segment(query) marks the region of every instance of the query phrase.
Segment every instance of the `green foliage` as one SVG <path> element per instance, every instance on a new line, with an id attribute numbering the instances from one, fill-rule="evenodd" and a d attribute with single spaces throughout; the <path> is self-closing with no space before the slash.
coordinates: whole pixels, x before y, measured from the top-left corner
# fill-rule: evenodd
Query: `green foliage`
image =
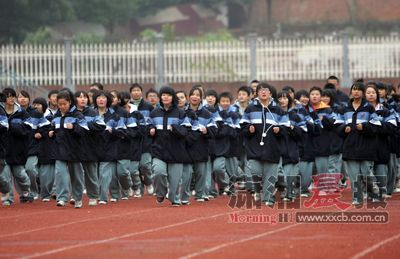
<path id="1" fill-rule="evenodd" d="M 80 32 L 82 33 L 78 33 L 73 36 L 73 43 L 82 44 L 94 44 L 103 43 L 104 41 L 104 37 L 97 35 L 93 33 L 84 33 Z"/>
<path id="2" fill-rule="evenodd" d="M 47 28 L 43 27 L 42 27 L 37 30 L 37 31 L 32 33 L 28 33 L 23 43 L 28 44 L 47 44 L 51 37 L 50 31 Z"/>

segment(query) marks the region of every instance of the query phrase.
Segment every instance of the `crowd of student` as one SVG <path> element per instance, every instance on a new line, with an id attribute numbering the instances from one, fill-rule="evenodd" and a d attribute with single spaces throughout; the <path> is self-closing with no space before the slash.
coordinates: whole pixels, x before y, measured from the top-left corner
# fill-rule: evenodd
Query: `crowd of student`
<path id="1" fill-rule="evenodd" d="M 355 81 L 348 96 L 340 90 L 338 77 L 330 76 L 324 87 L 312 87 L 309 91 L 303 90 L 296 91 L 288 85 L 279 92 L 271 85 L 253 80 L 250 85 L 238 88 L 236 101 L 230 92 L 218 93 L 211 89 L 205 91 L 201 85 L 196 85 L 187 93 L 165 86 L 158 92 L 151 88 L 143 98 L 143 88 L 138 84 L 132 84 L 128 92 L 104 91 L 102 84 L 94 83 L 89 92 L 81 91 L 74 93 L 67 89 L 49 92 L 48 100 L 38 97 L 31 102 L 29 95 L 23 91 L 17 94 L 11 87 L 2 91 L 0 110 L 0 189 L 3 206 L 10 206 L 14 201 L 14 185 L 22 203 L 38 200 L 48 202 L 55 197 L 57 206 L 64 207 L 68 202 L 82 208 L 84 192 L 88 197 L 90 206 L 141 197 L 145 193 L 156 196 L 158 204 L 168 199 L 173 206 L 189 205 L 191 196 L 198 202 L 204 202 L 222 195 L 234 195 L 238 189 L 250 191 L 255 199 L 270 207 L 274 205 L 278 188 L 284 201 L 292 201 L 300 196 L 308 198 L 313 174 L 336 174 L 342 176 L 333 190 L 320 190 L 321 196 L 346 186 L 347 180 L 351 182 L 354 205 L 361 205 L 366 198 L 378 203 L 391 196 L 393 192 L 400 191 L 399 170 L 400 144 L 400 97 L 393 86 L 377 82 Z"/>

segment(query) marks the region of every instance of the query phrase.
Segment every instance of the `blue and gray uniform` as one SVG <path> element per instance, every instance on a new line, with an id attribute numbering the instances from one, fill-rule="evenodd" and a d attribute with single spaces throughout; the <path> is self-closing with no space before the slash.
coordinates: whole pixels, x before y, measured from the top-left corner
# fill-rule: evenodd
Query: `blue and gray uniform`
<path id="1" fill-rule="evenodd" d="M 246 149 L 248 160 L 247 166 L 253 176 L 254 186 L 257 193 L 261 193 L 261 185 L 263 190 L 263 195 L 261 198 L 263 202 L 274 203 L 276 198 L 273 195 L 278 172 L 278 165 L 282 154 L 281 145 L 281 140 L 284 127 L 289 127 L 290 123 L 288 115 L 278 106 L 272 98 L 267 106 L 262 105 L 258 99 L 255 99 L 253 103 L 248 106 L 241 120 L 241 124 L 242 130 L 245 135 Z M 279 127 L 279 132 L 274 134 L 273 127 Z M 255 132 L 251 133 L 249 128 L 254 125 Z"/>
<path id="2" fill-rule="evenodd" d="M 55 177 L 57 201 L 67 202 L 70 193 L 70 185 L 72 188 L 72 194 L 74 194 L 73 198 L 77 201 L 81 201 L 82 199 L 84 186 L 84 176 L 82 167 L 80 161 L 82 157 L 81 150 L 81 145 L 80 138 L 84 137 L 89 129 L 82 113 L 77 110 L 74 105 L 65 115 L 62 115 L 60 111 L 57 112 L 52 121 L 53 131 L 54 129 L 55 149 L 55 166 L 56 172 Z M 73 124 L 73 129 L 67 129 L 66 124 Z"/>

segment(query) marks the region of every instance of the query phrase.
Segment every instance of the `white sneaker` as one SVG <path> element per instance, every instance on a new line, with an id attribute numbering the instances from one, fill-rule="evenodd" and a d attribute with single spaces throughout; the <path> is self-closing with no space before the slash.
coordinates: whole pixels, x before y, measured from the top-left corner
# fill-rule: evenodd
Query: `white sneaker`
<path id="1" fill-rule="evenodd" d="M 42 202 L 50 202 L 50 198 L 44 198 L 43 197 Z"/>
<path id="2" fill-rule="evenodd" d="M 147 186 L 147 191 L 148 195 L 153 195 L 154 191 L 154 188 L 152 184 L 151 184 Z"/>
<path id="3" fill-rule="evenodd" d="M 191 193 L 192 196 L 195 196 L 196 195 L 196 191 L 194 189 Z"/>
<path id="4" fill-rule="evenodd" d="M 255 193 L 253 194 L 254 200 L 254 201 L 258 201 L 261 200 L 261 194 L 259 193 Z"/>
<path id="5" fill-rule="evenodd" d="M 75 199 L 71 198 L 69 202 L 72 206 L 73 205 L 75 204 Z"/>
<path id="6" fill-rule="evenodd" d="M 269 207 L 273 207 L 274 205 L 274 203 L 272 202 L 265 202 L 265 205 Z"/>
<path id="7" fill-rule="evenodd" d="M 133 188 L 129 188 L 128 194 L 129 192 L 129 197 L 132 197 L 134 194 L 133 190 L 131 189 Z"/>
<path id="8" fill-rule="evenodd" d="M 107 201 L 99 201 L 99 205 L 103 205 L 107 204 Z"/>
<path id="9" fill-rule="evenodd" d="M 117 202 L 117 199 L 116 198 L 112 198 L 111 197 L 110 202 Z"/>
<path id="10" fill-rule="evenodd" d="M 75 203 L 74 207 L 76 208 L 80 208 L 84 205 L 83 204 L 82 200 L 78 201 L 75 201 Z"/>
<path id="11" fill-rule="evenodd" d="M 66 206 L 66 202 L 61 200 L 57 202 L 56 206 L 59 207 L 65 207 Z"/>
<path id="12" fill-rule="evenodd" d="M 142 197 L 141 192 L 141 191 L 142 190 L 138 189 L 134 191 L 134 193 L 133 197 L 138 198 Z"/>
<path id="13" fill-rule="evenodd" d="M 97 204 L 97 200 L 95 199 L 89 199 L 89 201 L 88 205 L 91 206 L 96 206 Z"/>
<path id="14" fill-rule="evenodd" d="M 122 200 L 128 200 L 128 197 L 125 196 L 120 199 Z"/>
<path id="15" fill-rule="evenodd" d="M 5 193 L 7 194 L 3 194 L 1 198 L 2 203 L 3 202 L 9 200 L 9 196 L 10 198 L 9 193 Z"/>
<path id="16" fill-rule="evenodd" d="M 199 198 L 195 199 L 197 202 L 203 202 L 206 200 L 203 198 Z"/>
<path id="17" fill-rule="evenodd" d="M 37 195 L 33 197 L 34 200 L 38 200 L 39 198 L 39 196 Z"/>

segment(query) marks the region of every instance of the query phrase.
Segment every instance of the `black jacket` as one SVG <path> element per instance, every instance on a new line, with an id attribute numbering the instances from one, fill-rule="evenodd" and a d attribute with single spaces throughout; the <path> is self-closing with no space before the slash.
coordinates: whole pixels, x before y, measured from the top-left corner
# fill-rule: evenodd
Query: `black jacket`
<path id="1" fill-rule="evenodd" d="M 29 135 L 31 131 L 31 128 L 28 123 L 29 115 L 26 111 L 22 109 L 19 105 L 15 104 L 14 107 L 14 112 L 11 114 L 7 114 L 9 126 L 9 130 L 2 136 L 6 147 L 6 160 L 7 164 L 12 165 L 25 165 L 27 158 L 27 144 L 29 140 Z"/>
<path id="2" fill-rule="evenodd" d="M 153 110 L 150 115 L 150 125 L 149 130 L 153 128 L 157 130 L 153 138 L 152 149 L 152 153 L 153 157 L 157 158 L 167 163 L 186 163 L 184 158 L 186 153 L 185 141 L 188 133 L 186 126 L 182 125 L 185 119 L 185 112 L 181 110 L 174 104 L 169 110 L 165 110 L 162 106 Z"/>
<path id="3" fill-rule="evenodd" d="M 63 116 L 60 111 L 56 113 L 52 121 L 52 130 L 54 130 L 55 148 L 55 159 L 58 160 L 65 161 L 80 162 L 83 155 L 81 154 L 86 151 L 81 147 L 81 138 L 87 134 L 88 128 L 87 124 L 82 113 L 74 106 Z M 68 129 L 64 126 L 69 123 L 73 123 L 73 129 Z"/>

